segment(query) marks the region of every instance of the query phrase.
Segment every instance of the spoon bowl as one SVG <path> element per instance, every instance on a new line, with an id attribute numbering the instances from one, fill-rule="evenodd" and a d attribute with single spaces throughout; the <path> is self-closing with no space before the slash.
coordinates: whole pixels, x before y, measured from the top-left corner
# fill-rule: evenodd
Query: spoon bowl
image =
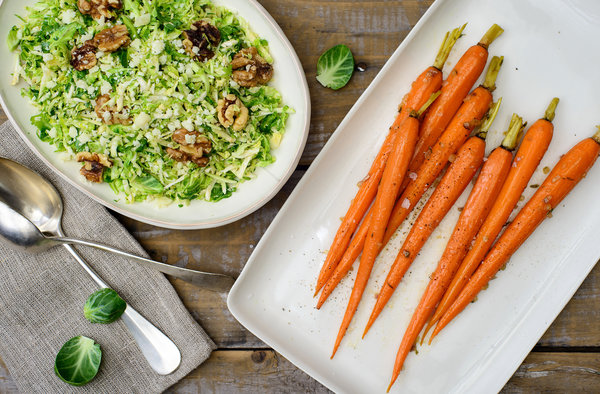
<path id="1" fill-rule="evenodd" d="M 43 233 L 55 233 L 60 227 L 61 220 L 63 213 L 63 204 L 60 195 L 53 185 L 37 173 L 28 168 L 8 159 L 0 158 L 0 200 L 21 214 L 30 221 Z"/>
<path id="2" fill-rule="evenodd" d="M 51 248 L 54 244 L 46 238 L 34 224 L 28 219 L 11 208 L 3 202 L 0 202 L 0 233 L 0 238 L 7 246 L 19 249 L 23 251 L 39 253 Z"/>

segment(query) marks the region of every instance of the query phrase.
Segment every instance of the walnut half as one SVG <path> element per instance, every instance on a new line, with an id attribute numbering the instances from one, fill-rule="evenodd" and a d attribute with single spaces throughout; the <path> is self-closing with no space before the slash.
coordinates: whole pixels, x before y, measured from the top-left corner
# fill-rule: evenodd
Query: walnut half
<path id="1" fill-rule="evenodd" d="M 113 27 L 105 29 L 96 34 L 93 39 L 85 42 L 81 47 L 72 49 L 71 54 L 71 65 L 79 71 L 92 69 L 97 63 L 97 59 L 96 54 L 97 50 L 105 52 L 113 52 L 124 46 L 127 46 L 130 42 L 129 33 L 125 25 L 117 25 Z"/>
<path id="2" fill-rule="evenodd" d="M 71 58 L 70 63 L 75 69 L 79 71 L 88 70 L 92 68 L 97 64 L 96 49 L 91 40 L 85 42 L 81 47 L 77 48 L 73 48 L 71 52 Z"/>
<path id="3" fill-rule="evenodd" d="M 180 129 L 173 132 L 172 140 L 180 145 L 180 149 L 166 148 L 166 151 L 169 156 L 176 161 L 183 162 L 191 161 L 201 167 L 208 165 L 210 159 L 206 156 L 212 151 L 212 145 L 209 139 L 205 136 L 196 131 L 189 131 L 185 129 Z"/>
<path id="4" fill-rule="evenodd" d="M 233 80 L 243 87 L 253 87 L 261 84 L 265 84 L 270 81 L 273 75 L 273 67 L 263 58 L 259 55 L 257 50 L 254 46 L 240 50 L 234 57 L 231 63 L 232 69 L 233 70 L 232 75 Z"/>
<path id="5" fill-rule="evenodd" d="M 125 25 L 116 25 L 116 26 L 102 30 L 95 35 L 92 41 L 95 46 L 101 51 L 106 52 L 113 52 L 117 50 L 122 47 L 129 45 L 130 41 L 129 33 Z"/>
<path id="6" fill-rule="evenodd" d="M 132 123 L 132 119 L 128 115 L 122 111 L 118 111 L 118 108 L 113 104 L 109 104 L 111 97 L 107 94 L 99 96 L 96 100 L 95 111 L 97 115 L 105 124 L 112 125 L 114 124 L 129 125 Z"/>
<path id="7" fill-rule="evenodd" d="M 95 19 L 100 19 L 102 16 L 106 19 L 111 19 L 113 16 L 110 11 L 112 9 L 122 9 L 122 4 L 121 0 L 78 0 L 77 3 L 78 8 L 81 13 L 91 15 Z"/>
<path id="8" fill-rule="evenodd" d="M 192 23 L 191 28 L 183 32 L 184 39 L 183 41 L 183 45 L 188 54 L 201 62 L 211 59 L 214 55 L 214 48 L 216 48 L 220 42 L 221 38 L 220 30 L 204 20 Z"/>
<path id="9" fill-rule="evenodd" d="M 112 168 L 112 163 L 106 155 L 102 154 L 86 152 L 79 152 L 76 156 L 77 162 L 83 162 L 84 166 L 80 169 L 80 173 L 89 181 L 96 183 L 102 183 L 103 172 L 105 167 Z"/>
<path id="10" fill-rule="evenodd" d="M 225 127 L 231 127 L 235 131 L 240 131 L 244 129 L 249 119 L 249 111 L 243 104 L 239 98 L 232 94 L 228 94 L 225 98 L 219 100 L 217 107 L 217 114 L 219 122 Z"/>

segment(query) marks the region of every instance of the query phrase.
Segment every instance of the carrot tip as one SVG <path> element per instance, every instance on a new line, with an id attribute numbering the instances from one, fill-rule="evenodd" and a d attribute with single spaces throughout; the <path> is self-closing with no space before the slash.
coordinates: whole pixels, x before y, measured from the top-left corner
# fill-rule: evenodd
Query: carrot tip
<path id="1" fill-rule="evenodd" d="M 340 344 L 343 337 L 343 335 L 340 336 L 338 333 L 338 338 L 337 338 L 335 343 L 334 346 L 330 359 L 333 359 L 336 354 Z"/>
<path id="2" fill-rule="evenodd" d="M 320 309 L 328 298 L 328 294 L 327 294 L 324 292 L 323 292 L 317 303 L 316 308 L 319 309 Z"/>
<path id="3" fill-rule="evenodd" d="M 395 382 L 397 378 L 397 377 L 398 376 L 394 377 L 387 388 L 386 392 L 389 393 L 391 389 L 391 388 Z"/>
<path id="4" fill-rule="evenodd" d="M 432 326 L 432 324 L 428 324 L 424 331 L 424 332 L 421 338 L 420 345 L 424 345 L 422 344 L 424 343 L 428 333 Z"/>
<path id="5" fill-rule="evenodd" d="M 376 311 L 374 310 L 371 317 L 370 317 L 368 322 L 365 327 L 365 328 L 363 335 L 363 339 L 365 336 L 368 332 L 376 319 L 378 315 L 379 314 L 374 312 Z"/>
<path id="6" fill-rule="evenodd" d="M 437 335 L 443 326 L 438 325 L 435 329 L 431 335 L 429 339 L 428 343 L 430 346 L 433 340 Z"/>
<path id="7" fill-rule="evenodd" d="M 330 359 L 333 359 L 337 351 L 337 347 L 335 348 L 334 349 L 330 357 Z"/>

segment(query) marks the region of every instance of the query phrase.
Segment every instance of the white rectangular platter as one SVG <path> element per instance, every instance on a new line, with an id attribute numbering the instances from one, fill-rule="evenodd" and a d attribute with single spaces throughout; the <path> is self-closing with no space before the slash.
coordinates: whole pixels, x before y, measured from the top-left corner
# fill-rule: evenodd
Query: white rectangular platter
<path id="1" fill-rule="evenodd" d="M 432 62 L 445 31 L 468 22 L 464 37 L 459 40 L 447 63 L 446 74 L 468 46 L 475 44 L 492 23 L 499 23 L 506 31 L 490 48 L 491 55 L 505 55 L 494 95 L 505 100 L 488 139 L 489 150 L 499 144 L 512 112 L 517 112 L 531 123 L 541 117 L 552 96 L 561 97 L 555 121 L 555 138 L 529 185 L 542 183 L 542 168 L 553 164 L 578 141 L 592 135 L 598 122 L 598 92 L 600 77 L 596 70 L 600 57 L 594 39 L 600 36 L 600 2 L 577 0 L 438 0 L 424 15 L 346 117 L 281 210 L 255 250 L 229 296 L 229 309 L 243 325 L 295 364 L 335 392 L 385 392 L 402 335 L 449 237 L 469 189 L 462 197 L 430 239 L 366 338 L 359 339 L 380 287 L 409 227 L 404 226 L 378 259 L 360 307 L 335 359 L 329 358 L 353 282 L 356 269 L 344 281 L 320 311 L 315 309 L 314 283 L 340 221 L 356 191 L 356 185 L 366 173 L 397 111 L 397 106 L 415 76 Z M 468 308 L 438 336 L 432 345 L 419 347 L 417 355 L 411 353 L 392 392 L 413 393 L 471 393 L 494 392 L 501 389 L 570 298 L 600 257 L 600 205 L 596 203 L 600 187 L 600 164 L 596 166 L 512 258 L 508 266 Z M 535 189 L 528 187 L 524 197 L 529 198 Z"/>

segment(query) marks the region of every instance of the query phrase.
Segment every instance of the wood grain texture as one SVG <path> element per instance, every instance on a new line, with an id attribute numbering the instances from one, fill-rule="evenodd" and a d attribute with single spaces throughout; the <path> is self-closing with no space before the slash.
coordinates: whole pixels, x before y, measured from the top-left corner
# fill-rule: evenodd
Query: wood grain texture
<path id="1" fill-rule="evenodd" d="M 355 101 L 374 78 L 388 58 L 432 2 L 431 0 L 382 1 L 288 0 L 259 0 L 281 26 L 298 52 L 309 82 L 313 111 L 308 142 L 300 163 L 300 167 L 276 197 L 257 212 L 235 223 L 215 229 L 182 232 L 162 229 L 117 216 L 154 258 L 178 266 L 226 273 L 237 276 L 267 228 L 304 173 L 303 169 L 312 162 Z M 169 391 L 175 393 L 222 392 L 327 392 L 325 388 L 298 369 L 237 323 L 226 308 L 226 295 L 200 289 L 179 280 L 171 281 L 186 306 L 220 348 L 203 365 Z M 508 393 L 551 392 L 590 392 L 600 386 L 600 266 L 597 266 L 502 391 Z M 347 87 L 336 92 L 323 88 L 315 79 L 317 58 L 326 48 L 343 42 L 352 49 L 357 62 L 366 62 L 369 68 L 364 73 L 355 73 Z M 0 359 L 0 393 L 14 393 L 18 390 Z M 0 122 L 8 119 L 0 107 Z"/>
<path id="2" fill-rule="evenodd" d="M 297 393 L 329 393 L 327 389 L 298 369 L 283 357 L 271 350 L 242 350 L 238 351 L 215 351 L 205 363 L 169 390 L 168 393 L 223 393 L 227 392 L 244 393 L 272 393 L 276 392 Z"/>
<path id="3" fill-rule="evenodd" d="M 530 393 L 598 393 L 600 386 L 600 355 L 596 353 L 531 353 L 509 381 L 501 392 L 505 394 Z"/>

